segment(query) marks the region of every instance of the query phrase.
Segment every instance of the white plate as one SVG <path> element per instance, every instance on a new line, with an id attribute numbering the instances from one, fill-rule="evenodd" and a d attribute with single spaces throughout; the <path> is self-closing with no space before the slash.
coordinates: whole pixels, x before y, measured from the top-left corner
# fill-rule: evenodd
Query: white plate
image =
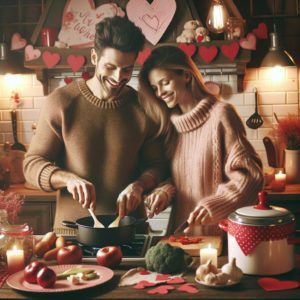
<path id="1" fill-rule="evenodd" d="M 111 269 L 98 265 L 50 265 L 49 268 L 53 269 L 57 275 L 71 268 L 90 268 L 95 270 L 95 272 L 99 274 L 99 278 L 94 279 L 86 281 L 78 285 L 74 285 L 66 279 L 61 279 L 57 280 L 53 287 L 49 288 L 44 288 L 37 284 L 30 284 L 24 280 L 24 270 L 20 271 L 9 276 L 7 280 L 7 284 L 14 289 L 22 291 L 38 293 L 50 293 L 67 292 L 86 289 L 103 284 L 108 281 L 113 277 L 114 273 Z"/>
<path id="2" fill-rule="evenodd" d="M 241 281 L 236 282 L 232 281 L 228 281 L 228 283 L 223 285 L 219 284 L 209 284 L 203 281 L 198 280 L 196 277 L 194 278 L 196 282 L 202 285 L 213 288 L 224 288 L 229 287 L 235 285 L 236 285 Z"/>

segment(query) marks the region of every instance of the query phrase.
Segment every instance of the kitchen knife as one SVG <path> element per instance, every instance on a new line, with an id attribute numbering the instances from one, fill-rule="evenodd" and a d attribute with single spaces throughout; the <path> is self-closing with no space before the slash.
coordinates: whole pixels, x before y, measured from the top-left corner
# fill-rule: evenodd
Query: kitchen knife
<path id="1" fill-rule="evenodd" d="M 175 230 L 173 234 L 176 235 L 182 232 L 183 230 L 189 226 L 189 224 L 186 220 L 185 222 L 178 226 Z"/>
<path id="2" fill-rule="evenodd" d="M 276 150 L 274 145 L 272 141 L 269 137 L 267 137 L 267 136 L 263 138 L 263 142 L 266 150 L 267 155 L 268 163 L 270 167 L 276 168 L 278 167 L 277 164 Z"/>

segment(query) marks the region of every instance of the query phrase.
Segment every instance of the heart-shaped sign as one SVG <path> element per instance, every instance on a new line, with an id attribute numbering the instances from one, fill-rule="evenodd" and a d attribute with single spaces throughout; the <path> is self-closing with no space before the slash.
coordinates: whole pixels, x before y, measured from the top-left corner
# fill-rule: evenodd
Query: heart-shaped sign
<path id="1" fill-rule="evenodd" d="M 27 43 L 26 39 L 22 38 L 20 34 L 21 33 L 15 33 L 12 35 L 11 44 L 11 50 L 16 50 L 21 49 L 25 47 Z"/>
<path id="2" fill-rule="evenodd" d="M 267 39 L 268 37 L 268 31 L 267 27 L 265 23 L 259 23 L 258 28 L 253 29 L 252 31 L 258 39 Z"/>
<path id="3" fill-rule="evenodd" d="M 112 17 L 117 15 L 123 17 L 125 14 L 123 10 L 115 3 L 107 3 L 100 6 L 96 8 L 93 0 L 86 0 L 82 1 L 74 0 L 68 0 L 65 5 L 64 11 L 62 19 L 62 26 L 58 37 L 59 41 L 65 43 L 70 47 L 77 48 L 82 48 L 91 47 L 94 45 L 95 29 L 95 25 L 102 20 L 107 17 Z"/>
<path id="4" fill-rule="evenodd" d="M 256 37 L 253 33 L 249 33 L 246 37 L 247 38 L 244 38 L 240 39 L 239 43 L 241 47 L 242 48 L 250 50 L 256 50 Z"/>
<path id="5" fill-rule="evenodd" d="M 143 65 L 145 61 L 149 56 L 150 55 L 152 50 L 151 49 L 146 47 L 146 48 L 143 49 L 143 51 L 140 51 L 137 58 L 137 62 L 139 65 Z"/>
<path id="6" fill-rule="evenodd" d="M 222 53 L 228 58 L 232 61 L 234 60 L 237 55 L 239 51 L 239 43 L 237 42 L 233 42 L 233 43 L 226 45 L 222 45 L 221 48 Z"/>
<path id="7" fill-rule="evenodd" d="M 47 67 L 47 68 L 51 68 L 58 64 L 58 61 L 59 63 L 61 57 L 60 56 L 58 53 L 52 53 L 48 51 L 44 51 L 42 55 L 42 58 L 44 62 Z"/>
<path id="8" fill-rule="evenodd" d="M 81 55 L 80 56 L 70 55 L 67 58 L 67 62 L 70 66 L 73 72 L 75 72 L 77 71 L 84 65 L 85 61 L 85 57 Z"/>
<path id="9" fill-rule="evenodd" d="M 193 44 L 179 43 L 179 48 L 183 50 L 189 57 L 192 57 L 195 53 L 197 49 L 195 45 Z"/>
<path id="10" fill-rule="evenodd" d="M 150 282 L 145 280 L 143 280 L 139 282 L 132 288 L 137 289 L 143 289 L 147 287 L 151 287 L 157 285 L 157 283 Z"/>
<path id="11" fill-rule="evenodd" d="M 174 277 L 168 280 L 167 283 L 168 284 L 180 284 L 185 283 L 185 281 L 182 277 L 178 276 L 179 277 Z"/>
<path id="12" fill-rule="evenodd" d="M 147 40 L 154 45 L 156 45 L 168 27 L 176 11 L 176 0 L 153 0 L 150 5 L 146 0 L 129 0 L 126 7 L 127 16 L 136 26 L 140 27 Z"/>
<path id="13" fill-rule="evenodd" d="M 27 45 L 25 48 L 24 54 L 25 58 L 25 61 L 29 61 L 37 59 L 41 56 L 41 51 L 38 49 L 34 49 L 32 45 Z"/>
<path id="14" fill-rule="evenodd" d="M 198 293 L 198 290 L 193 284 L 187 283 L 182 285 L 178 288 L 176 289 L 179 291 L 185 292 L 193 294 Z"/>
<path id="15" fill-rule="evenodd" d="M 157 287 L 153 289 L 152 289 L 147 292 L 149 294 L 162 294 L 160 295 L 168 294 L 170 290 L 174 290 L 175 288 L 173 286 L 169 285 L 162 285 Z"/>
<path id="16" fill-rule="evenodd" d="M 207 64 L 209 64 L 216 56 L 218 52 L 218 48 L 215 46 L 208 47 L 204 46 L 200 46 L 198 52 L 199 57 Z"/>
<path id="17" fill-rule="evenodd" d="M 284 281 L 273 278 L 265 277 L 263 278 L 259 278 L 258 280 L 258 284 L 266 291 L 275 291 L 291 289 L 298 288 L 300 284 L 299 282 L 295 281 Z"/>

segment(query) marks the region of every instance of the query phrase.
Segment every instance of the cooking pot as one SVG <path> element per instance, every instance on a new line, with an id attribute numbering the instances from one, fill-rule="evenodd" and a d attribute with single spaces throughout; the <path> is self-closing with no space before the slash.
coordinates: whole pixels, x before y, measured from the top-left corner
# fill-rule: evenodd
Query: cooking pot
<path id="1" fill-rule="evenodd" d="M 120 220 L 119 226 L 115 227 L 107 228 L 110 223 L 115 220 L 116 216 L 114 215 L 97 215 L 97 219 L 106 227 L 104 228 L 93 228 L 94 222 L 93 218 L 89 216 L 78 219 L 74 222 L 70 221 L 63 221 L 62 224 L 67 227 L 77 229 L 77 240 L 84 245 L 89 246 L 97 247 L 101 247 L 111 245 L 119 245 L 130 242 L 134 239 L 136 227 L 139 224 L 144 223 L 147 219 L 140 219 L 138 220 L 134 217 L 130 216 L 126 216 Z"/>
<path id="2" fill-rule="evenodd" d="M 258 205 L 239 208 L 228 216 L 228 219 L 219 221 L 219 227 L 223 230 L 227 232 L 228 240 L 228 257 L 230 262 L 234 257 L 238 267 L 242 269 L 243 273 L 255 275 L 273 275 L 285 273 L 291 271 L 294 267 L 294 243 L 298 243 L 299 239 L 288 237 L 294 232 L 295 218 L 293 214 L 285 208 L 267 205 L 267 192 L 262 192 L 258 193 L 259 201 Z"/>

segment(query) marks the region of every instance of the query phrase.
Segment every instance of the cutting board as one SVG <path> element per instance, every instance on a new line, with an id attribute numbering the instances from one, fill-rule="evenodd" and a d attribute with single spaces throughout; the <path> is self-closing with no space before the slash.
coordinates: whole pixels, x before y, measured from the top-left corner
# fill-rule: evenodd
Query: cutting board
<path id="1" fill-rule="evenodd" d="M 168 241 L 169 237 L 165 237 L 160 240 L 160 242 L 167 243 L 168 243 L 173 246 L 176 246 L 181 248 L 187 253 L 192 256 L 199 256 L 199 250 L 203 248 L 207 248 L 210 244 L 212 248 L 218 249 L 217 250 L 218 256 L 221 255 L 223 242 L 222 237 L 218 236 L 191 236 L 194 237 L 199 237 L 202 239 L 199 243 L 184 245 L 179 242 L 174 242 Z"/>

